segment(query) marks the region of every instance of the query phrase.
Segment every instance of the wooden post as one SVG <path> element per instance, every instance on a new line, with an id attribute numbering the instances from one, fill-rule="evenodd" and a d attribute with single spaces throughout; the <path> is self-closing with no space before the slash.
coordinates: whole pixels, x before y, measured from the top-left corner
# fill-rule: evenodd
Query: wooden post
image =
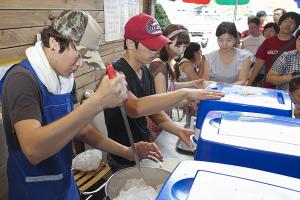
<path id="1" fill-rule="evenodd" d="M 155 4 L 156 0 L 143 0 L 143 12 L 148 14 L 153 15 L 155 14 Z"/>

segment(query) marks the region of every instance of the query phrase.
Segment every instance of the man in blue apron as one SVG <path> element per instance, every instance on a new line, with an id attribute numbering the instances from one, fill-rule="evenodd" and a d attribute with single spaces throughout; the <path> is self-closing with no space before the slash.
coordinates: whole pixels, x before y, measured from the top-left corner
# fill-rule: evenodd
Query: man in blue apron
<path id="1" fill-rule="evenodd" d="M 76 101 L 76 88 L 74 82 L 73 72 L 86 64 L 95 67 L 103 66 L 98 50 L 101 29 L 95 20 L 86 12 L 66 10 L 58 17 L 54 19 L 50 27 L 43 29 L 41 33 L 41 41 L 36 42 L 35 46 L 26 49 L 26 55 L 28 59 L 10 68 L 1 81 L 0 88 L 2 92 L 3 120 L 9 153 L 7 168 L 9 187 L 9 200 L 48 200 L 62 199 L 75 200 L 80 198 L 71 170 L 72 152 L 72 139 L 76 137 L 96 148 L 133 160 L 132 149 L 117 143 L 104 136 L 88 123 L 98 113 L 104 109 L 119 106 L 127 97 L 126 81 L 123 75 L 118 74 L 116 78 L 109 80 L 106 75 L 94 94 L 81 105 L 73 111 L 73 106 Z M 145 158 L 150 155 L 162 160 L 161 155 L 155 144 L 142 142 L 134 144 L 139 152 L 140 158 Z"/>

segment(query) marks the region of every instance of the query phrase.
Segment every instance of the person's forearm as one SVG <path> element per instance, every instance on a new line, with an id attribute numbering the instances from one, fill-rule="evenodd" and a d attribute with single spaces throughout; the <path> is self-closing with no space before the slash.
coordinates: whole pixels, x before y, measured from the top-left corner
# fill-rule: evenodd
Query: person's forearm
<path id="1" fill-rule="evenodd" d="M 275 85 L 279 85 L 290 81 L 291 77 L 287 75 L 268 75 L 266 79 L 267 81 L 268 82 Z"/>
<path id="2" fill-rule="evenodd" d="M 83 142 L 89 144 L 89 145 L 102 151 L 108 152 L 117 155 L 128 159 L 132 159 L 132 155 L 130 151 L 129 152 L 129 147 L 127 147 L 116 142 L 106 136 L 102 133 L 98 131 L 95 127 L 90 124 L 89 124 L 82 130 L 80 135 L 77 137 Z"/>
<path id="3" fill-rule="evenodd" d="M 235 85 L 245 85 L 246 81 L 247 80 L 240 80 L 233 83 Z"/>
<path id="4" fill-rule="evenodd" d="M 164 111 L 162 111 L 156 114 L 151 116 L 151 119 L 164 130 L 170 133 L 178 136 L 180 129 L 170 118 Z"/>
<path id="5" fill-rule="evenodd" d="M 100 99 L 91 98 L 87 100 L 88 102 L 80 106 L 66 116 L 50 124 L 45 126 L 41 126 L 37 120 L 24 120 L 16 123 L 15 126 L 22 149 L 28 158 L 33 164 L 37 164 L 55 154 L 74 138 L 80 131 L 102 108 L 99 107 L 99 103 Z"/>
<path id="6" fill-rule="evenodd" d="M 166 121 L 160 124 L 159 126 L 164 130 L 167 132 L 168 132 L 179 137 L 180 137 L 179 133 L 181 129 L 181 128 L 176 125 L 171 119 L 170 121 Z"/>
<path id="7" fill-rule="evenodd" d="M 16 122 L 14 126 L 21 148 L 29 162 L 33 164 L 37 164 L 55 154 L 65 147 L 73 138 L 79 134 L 81 130 L 85 127 L 94 116 L 105 108 L 111 108 L 120 105 L 127 97 L 127 91 L 125 77 L 124 75 L 117 74 L 115 78 L 110 80 L 108 76 L 104 76 L 99 86 L 91 97 L 73 111 L 62 115 L 60 119 L 55 120 L 47 125 L 42 125 L 37 119 L 26 119 Z"/>
<path id="8" fill-rule="evenodd" d="M 187 97 L 187 92 L 184 91 L 184 89 L 180 89 L 172 92 L 165 93 L 148 96 L 140 98 L 130 98 L 126 103 L 125 108 L 126 106 L 126 111 L 129 116 L 133 118 L 137 118 L 142 116 L 146 116 L 154 114 L 166 109 L 174 106 L 178 103 L 183 99 Z"/>
<path id="9" fill-rule="evenodd" d="M 253 67 L 253 68 L 250 78 L 249 77 L 248 85 L 252 85 L 254 81 L 259 73 L 263 65 L 263 64 L 258 63 L 260 64 L 255 64 Z"/>
<path id="10" fill-rule="evenodd" d="M 184 71 L 186 74 L 188 79 L 192 81 L 195 80 L 200 79 L 200 72 L 201 74 L 200 68 L 196 73 L 194 70 L 193 68 L 191 71 L 186 71 L 188 70 Z"/>
<path id="11" fill-rule="evenodd" d="M 248 81 L 248 84 L 251 85 L 252 85 L 258 74 L 260 70 L 261 69 L 256 68 L 255 67 L 252 71 L 251 75 Z"/>
<path id="12" fill-rule="evenodd" d="M 194 85 L 192 81 L 188 81 L 184 82 L 174 82 L 175 87 L 175 91 L 176 90 L 183 88 L 189 88 L 194 87 Z"/>

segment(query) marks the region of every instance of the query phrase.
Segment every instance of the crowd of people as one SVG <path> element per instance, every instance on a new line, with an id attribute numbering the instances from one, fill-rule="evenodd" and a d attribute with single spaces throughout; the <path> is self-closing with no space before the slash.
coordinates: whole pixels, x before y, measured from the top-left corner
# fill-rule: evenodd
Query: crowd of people
<path id="1" fill-rule="evenodd" d="M 220 48 L 203 56 L 199 44 L 190 42 L 188 30 L 183 25 L 171 24 L 162 31 L 157 21 L 151 15 L 141 14 L 131 17 L 125 26 L 124 37 L 125 54 L 112 65 L 118 72 L 116 77 L 112 79 L 105 76 L 92 96 L 79 105 L 76 96 L 76 87 L 73 74 L 78 68 L 94 62 L 94 66 L 101 65 L 98 50 L 101 30 L 97 22 L 87 12 L 71 10 L 64 11 L 52 21 L 51 25 L 41 31 L 41 41 L 37 41 L 34 46 L 26 50 L 27 59 L 11 67 L 1 81 L 3 119 L 9 153 L 8 167 L 9 199 L 80 199 L 71 170 L 72 150 L 72 140 L 76 138 L 94 147 L 108 152 L 107 160 L 113 171 L 117 171 L 135 164 L 133 160 L 133 151 L 126 133 L 126 129 L 119 106 L 124 105 L 140 160 L 145 157 L 160 162 L 164 158 L 154 142 L 162 129 L 179 137 L 186 145 L 191 146 L 190 136 L 194 131 L 177 126 L 172 120 L 171 107 L 178 106 L 190 109 L 189 116 L 194 115 L 195 103 L 204 99 L 221 99 L 223 92 L 206 90 L 205 80 L 231 84 L 258 86 L 262 80 L 262 87 L 288 90 L 295 105 L 294 115 L 299 118 L 300 92 L 300 52 L 300 30 L 296 31 L 300 23 L 299 14 L 278 8 L 274 10 L 274 22 L 264 25 L 265 12 L 258 12 L 256 16 L 249 17 L 248 24 L 249 29 L 240 34 L 233 22 L 222 22 L 216 29 L 217 42 Z M 106 137 L 89 123 L 95 115 L 103 110 L 109 137 Z M 238 43 L 242 38 L 242 46 Z"/>
<path id="2" fill-rule="evenodd" d="M 240 33 L 233 22 L 224 22 L 220 23 L 215 32 L 219 49 L 209 52 L 200 58 L 191 58 L 189 63 L 184 56 L 174 64 L 174 69 L 176 73 L 176 66 L 180 66 L 177 74 L 176 81 L 187 81 L 203 79 L 205 81 L 213 81 L 232 84 L 254 86 L 268 88 L 274 88 L 282 90 L 288 90 L 288 86 L 293 77 L 300 75 L 300 66 L 299 61 L 300 57 L 300 38 L 298 39 L 300 32 L 299 26 L 300 24 L 300 15 L 295 12 L 287 12 L 282 8 L 278 8 L 273 11 L 273 22 L 266 22 L 267 15 L 265 11 L 260 11 L 248 17 L 248 29 Z M 183 55 L 190 54 L 191 49 L 190 46 L 196 46 L 191 42 L 187 47 Z M 189 66 L 187 73 L 185 73 L 182 63 Z"/>
<path id="3" fill-rule="evenodd" d="M 237 29 L 234 23 L 228 22 L 223 22 L 217 27 L 216 32 L 217 41 L 219 49 L 208 53 L 204 55 L 202 60 L 204 64 L 202 66 L 201 73 L 199 77 L 205 80 L 210 80 L 218 82 L 243 85 L 253 86 L 283 90 L 289 90 L 289 83 L 294 79 L 298 79 L 300 72 L 300 65 L 299 61 L 300 57 L 300 31 L 299 27 L 300 23 L 300 15 L 295 12 L 287 12 L 282 8 L 278 8 L 273 11 L 273 22 L 266 23 L 266 11 L 258 11 L 255 15 L 248 16 L 248 29 L 240 33 Z M 299 113 L 299 106 L 294 106 L 294 113 Z M 299 104 L 296 98 L 292 98 L 295 105 Z M 299 115 L 294 116 L 299 117 Z"/>

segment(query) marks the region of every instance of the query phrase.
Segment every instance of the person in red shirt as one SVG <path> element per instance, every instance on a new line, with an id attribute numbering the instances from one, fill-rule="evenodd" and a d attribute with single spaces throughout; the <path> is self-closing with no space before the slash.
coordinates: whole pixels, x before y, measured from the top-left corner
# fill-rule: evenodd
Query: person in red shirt
<path id="1" fill-rule="evenodd" d="M 266 19 L 267 15 L 265 11 L 259 11 L 256 13 L 256 17 L 259 18 L 260 22 L 260 28 L 259 30 L 262 34 L 264 26 Z"/>
<path id="2" fill-rule="evenodd" d="M 252 85 L 255 79 L 259 73 L 262 67 L 265 66 L 265 74 L 267 74 L 271 67 L 273 62 L 273 58 L 280 50 L 282 48 L 292 40 L 294 40 L 293 33 L 300 24 L 300 15 L 294 12 L 287 12 L 280 18 L 279 23 L 280 30 L 277 36 L 274 36 L 265 40 L 261 45 L 258 50 L 256 54 L 256 60 L 253 69 L 252 73 L 248 81 L 247 85 Z M 275 88 L 275 86 L 269 83 L 264 79 L 263 82 L 263 87 L 268 88 Z M 295 43 L 293 43 L 285 50 L 288 51 L 296 49 Z"/>

